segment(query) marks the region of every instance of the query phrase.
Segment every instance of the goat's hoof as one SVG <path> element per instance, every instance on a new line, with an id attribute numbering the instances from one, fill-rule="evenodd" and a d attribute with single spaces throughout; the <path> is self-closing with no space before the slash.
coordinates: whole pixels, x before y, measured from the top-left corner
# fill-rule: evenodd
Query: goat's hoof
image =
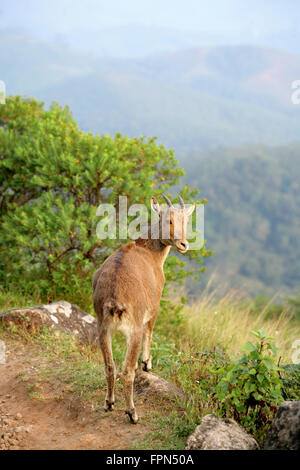
<path id="1" fill-rule="evenodd" d="M 127 410 L 125 412 L 129 417 L 132 424 L 136 424 L 138 421 L 138 416 L 134 407 L 133 409 Z"/>
<path id="2" fill-rule="evenodd" d="M 114 402 L 110 402 L 107 400 L 106 399 L 104 405 L 104 409 L 107 413 L 107 411 L 113 411 L 114 407 Z"/>
<path id="3" fill-rule="evenodd" d="M 151 371 L 152 367 L 151 359 L 146 360 L 148 361 L 142 361 L 142 370 L 147 372 Z"/>

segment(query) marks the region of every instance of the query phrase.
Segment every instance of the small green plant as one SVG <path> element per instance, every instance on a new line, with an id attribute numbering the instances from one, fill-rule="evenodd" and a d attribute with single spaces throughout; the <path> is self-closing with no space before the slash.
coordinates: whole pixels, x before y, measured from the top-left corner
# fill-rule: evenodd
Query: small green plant
<path id="1" fill-rule="evenodd" d="M 283 396 L 285 400 L 300 400 L 300 364 L 288 364 L 282 367 L 281 378 L 283 386 Z"/>
<path id="2" fill-rule="evenodd" d="M 214 371 L 220 378 L 216 387 L 215 398 L 219 403 L 219 410 L 221 415 L 229 417 L 232 416 L 239 422 L 249 431 L 255 434 L 258 438 L 264 432 L 265 428 L 270 422 L 279 404 L 283 401 L 282 390 L 282 383 L 279 376 L 279 368 L 275 363 L 276 347 L 272 341 L 274 339 L 265 335 L 267 334 L 262 330 L 257 331 L 253 330 L 252 333 L 257 337 L 258 341 L 254 345 L 251 341 L 246 342 L 242 348 L 244 354 L 237 360 L 226 367 L 220 368 Z"/>

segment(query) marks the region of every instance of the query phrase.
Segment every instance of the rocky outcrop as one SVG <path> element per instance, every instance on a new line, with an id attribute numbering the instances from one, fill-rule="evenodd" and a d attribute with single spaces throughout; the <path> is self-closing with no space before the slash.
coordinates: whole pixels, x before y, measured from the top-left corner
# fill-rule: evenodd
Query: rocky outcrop
<path id="1" fill-rule="evenodd" d="M 156 374 L 151 372 L 146 372 L 139 369 L 136 372 L 135 382 L 134 384 L 136 393 L 143 393 L 159 395 L 173 399 L 176 398 L 183 399 L 184 395 L 183 391 L 173 384 L 167 381 L 160 377 Z"/>
<path id="2" fill-rule="evenodd" d="M 97 342 L 98 335 L 96 318 L 80 309 L 77 305 L 64 301 L 60 301 L 46 305 L 36 306 L 25 308 L 16 308 L 0 314 L 0 322 L 6 325 L 17 324 L 29 330 L 37 330 L 45 326 L 57 329 L 66 333 L 76 335 L 82 341 L 86 343 L 92 343 Z"/>
<path id="3" fill-rule="evenodd" d="M 258 450 L 259 447 L 255 439 L 250 435 L 238 424 L 234 420 L 225 418 L 221 419 L 212 414 L 204 416 L 200 425 L 196 427 L 195 431 L 188 437 L 185 448 L 187 450 Z"/>
<path id="4" fill-rule="evenodd" d="M 265 442 L 263 448 L 266 450 L 300 450 L 300 401 L 285 401 L 280 406 L 270 428 Z"/>

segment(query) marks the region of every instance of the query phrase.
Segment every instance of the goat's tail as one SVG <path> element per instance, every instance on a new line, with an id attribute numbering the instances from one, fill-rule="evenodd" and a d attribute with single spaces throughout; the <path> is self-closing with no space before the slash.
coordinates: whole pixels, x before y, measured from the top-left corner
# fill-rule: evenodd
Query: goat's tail
<path id="1" fill-rule="evenodd" d="M 103 307 L 103 311 L 105 315 L 109 315 L 113 317 L 116 316 L 120 318 L 121 318 L 123 313 L 126 311 L 126 307 L 119 302 L 118 302 L 115 300 L 111 300 L 107 302 L 106 302 Z"/>

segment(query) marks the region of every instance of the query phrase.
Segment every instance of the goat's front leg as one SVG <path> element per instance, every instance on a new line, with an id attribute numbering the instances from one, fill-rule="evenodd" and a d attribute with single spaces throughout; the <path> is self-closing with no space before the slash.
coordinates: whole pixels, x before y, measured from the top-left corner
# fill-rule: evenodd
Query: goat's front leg
<path id="1" fill-rule="evenodd" d="M 134 424 L 136 424 L 138 420 L 138 416 L 134 405 L 133 396 L 133 388 L 135 376 L 136 365 L 140 351 L 142 342 L 142 330 L 137 330 L 132 332 L 127 339 L 127 350 L 123 368 L 122 377 L 123 384 L 125 393 L 126 407 L 125 413 L 129 415 L 130 421 Z"/>
<path id="2" fill-rule="evenodd" d="M 144 334 L 144 341 L 142 357 L 142 369 L 147 372 L 151 370 L 152 368 L 152 358 L 150 354 L 150 347 L 152 338 L 152 334 L 155 320 L 151 320 L 145 325 Z"/>
<path id="3" fill-rule="evenodd" d="M 112 411 L 114 408 L 114 403 L 115 399 L 114 394 L 115 378 L 116 374 L 114 361 L 113 360 L 112 345 L 112 341 L 111 334 L 105 329 L 101 328 L 99 331 L 99 341 L 104 361 L 105 367 L 105 371 L 107 383 L 107 391 L 104 406 L 104 411 Z"/>

